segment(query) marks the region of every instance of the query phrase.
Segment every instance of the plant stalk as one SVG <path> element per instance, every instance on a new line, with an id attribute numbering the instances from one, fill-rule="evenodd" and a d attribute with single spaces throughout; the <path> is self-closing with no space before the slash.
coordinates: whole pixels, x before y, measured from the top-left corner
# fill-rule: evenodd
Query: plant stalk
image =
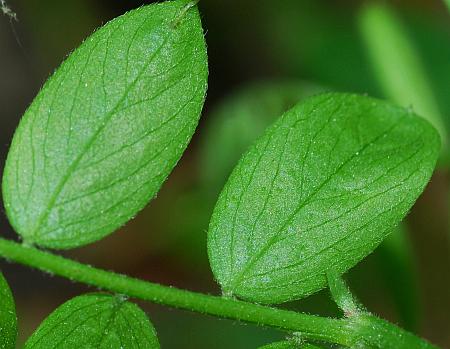
<path id="1" fill-rule="evenodd" d="M 49 273 L 115 293 L 155 303 L 199 313 L 251 323 L 262 326 L 271 327 L 290 332 L 297 332 L 305 339 L 321 341 L 349 346 L 364 342 L 371 337 L 377 337 L 378 333 L 371 333 L 371 326 L 364 326 L 354 319 L 332 319 L 264 306 L 234 299 L 208 295 L 179 289 L 148 282 L 112 272 L 99 269 L 47 252 L 28 246 L 0 238 L 0 257 Z M 398 342 L 383 348 L 410 349 L 416 348 L 427 349 L 432 349 L 436 347 L 421 339 L 387 322 L 377 319 L 384 324 L 383 329 L 389 334 L 389 338 L 404 338 L 407 334 L 408 343 Z"/>

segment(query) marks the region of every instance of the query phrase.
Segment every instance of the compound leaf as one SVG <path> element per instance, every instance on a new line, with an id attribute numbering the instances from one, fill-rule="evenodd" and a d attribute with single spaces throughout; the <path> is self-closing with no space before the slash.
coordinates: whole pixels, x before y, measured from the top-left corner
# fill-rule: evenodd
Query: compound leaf
<path id="1" fill-rule="evenodd" d="M 127 302 L 120 298 L 104 294 L 90 294 L 77 297 L 65 303 L 56 310 L 45 320 L 28 340 L 25 345 L 25 349 L 76 349 L 80 348 L 87 349 L 119 349 L 160 348 L 155 330 L 144 312 L 134 304 Z"/>
<path id="2" fill-rule="evenodd" d="M 12 294 L 7 282 L 0 272 L 0 349 L 11 349 L 15 348 L 16 341 L 17 335 L 17 319 L 16 315 L 15 306 Z"/>
<path id="3" fill-rule="evenodd" d="M 212 217 L 208 237 L 208 250 L 212 269 L 225 294 L 232 295 L 262 303 L 279 303 L 304 297 L 321 289 L 327 284 L 326 274 L 329 269 L 342 274 L 369 254 L 404 217 L 424 188 L 433 171 L 440 147 L 439 136 L 430 124 L 410 111 L 372 98 L 349 94 L 329 93 L 310 98 L 287 112 L 254 144 L 237 165 L 220 196 Z"/>
<path id="4" fill-rule="evenodd" d="M 14 137 L 6 165 L 3 185 L 4 199 L 9 218 L 16 231 L 29 243 L 51 248 L 71 248 L 95 241 L 107 235 L 125 223 L 141 210 L 156 193 L 181 156 L 196 128 L 205 97 L 207 78 L 207 55 L 198 9 L 186 7 L 186 1 L 178 0 L 145 6 L 130 12 L 108 23 L 90 37 L 68 58 L 48 81 L 25 114 Z"/>

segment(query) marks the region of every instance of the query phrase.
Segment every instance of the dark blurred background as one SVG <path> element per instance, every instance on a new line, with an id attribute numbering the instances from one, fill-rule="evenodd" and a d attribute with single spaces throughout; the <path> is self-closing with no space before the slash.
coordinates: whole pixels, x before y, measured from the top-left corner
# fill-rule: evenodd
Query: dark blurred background
<path id="1" fill-rule="evenodd" d="M 241 104 L 250 103 L 250 112 L 257 113 L 259 103 L 274 103 L 273 113 L 291 105 L 282 97 L 272 98 L 259 87 L 279 83 L 299 86 L 298 98 L 321 89 L 327 89 L 363 93 L 378 97 L 385 97 L 370 64 L 358 27 L 358 17 L 364 1 L 336 0 L 201 0 L 200 5 L 208 45 L 210 72 L 208 99 L 199 129 L 185 155 L 154 201 L 133 221 L 116 233 L 98 243 L 65 253 L 69 257 L 97 266 L 149 280 L 192 290 L 218 294 L 219 290 L 210 272 L 206 252 L 206 234 L 209 216 L 217 196 L 229 170 L 226 163 L 222 174 L 214 173 L 228 155 L 214 156 L 214 149 L 232 149 L 240 137 L 231 130 L 212 146 L 207 145 L 223 128 L 223 119 Z M 395 232 L 395 236 L 347 274 L 347 278 L 355 293 L 370 311 L 412 330 L 444 348 L 450 348 L 450 276 L 449 179 L 448 166 L 444 161 L 436 172 L 424 195 L 418 201 L 401 230 Z M 96 28 L 126 11 L 148 3 L 143 1 L 57 0 L 10 0 L 7 4 L 17 13 L 18 22 L 0 15 L 0 174 L 15 129 L 21 116 L 47 78 L 73 49 Z M 445 123 L 450 126 L 450 15 L 441 0 L 405 0 L 390 2 L 406 29 L 418 52 Z M 202 316 L 142 303 L 157 329 L 163 348 L 254 348 L 284 335 L 275 331 Z M 69 298 L 92 289 L 0 260 L 0 267 L 9 281 L 16 298 L 22 343 L 50 312 Z M 324 291 L 305 300 L 283 306 L 322 315 L 337 316 L 338 311 Z M 2 209 L 0 224 L 2 236 L 16 239 Z M 245 126 L 250 135 L 256 130 L 258 121 L 250 118 Z M 260 107 L 262 115 L 268 110 Z"/>

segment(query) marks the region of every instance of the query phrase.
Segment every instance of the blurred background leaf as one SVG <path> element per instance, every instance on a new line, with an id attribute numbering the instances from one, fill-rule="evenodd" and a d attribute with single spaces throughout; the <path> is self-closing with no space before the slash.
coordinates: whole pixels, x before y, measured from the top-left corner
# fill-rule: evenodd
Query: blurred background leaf
<path id="1" fill-rule="evenodd" d="M 366 54 L 371 63 L 374 72 L 385 97 L 405 107 L 411 108 L 419 115 L 425 118 L 439 131 L 443 149 L 447 151 L 448 137 L 444 122 L 430 82 L 423 66 L 421 54 L 415 47 L 401 21 L 393 10 L 388 5 L 372 4 L 363 8 L 359 15 L 360 31 L 366 47 Z"/>

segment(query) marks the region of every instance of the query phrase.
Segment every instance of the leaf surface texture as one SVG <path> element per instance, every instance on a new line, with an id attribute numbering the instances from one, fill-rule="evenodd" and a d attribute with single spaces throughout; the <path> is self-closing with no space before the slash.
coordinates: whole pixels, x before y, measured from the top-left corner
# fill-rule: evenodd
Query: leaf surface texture
<path id="1" fill-rule="evenodd" d="M 8 215 L 14 228 L 27 242 L 50 248 L 72 248 L 95 241 L 111 233 L 137 214 L 157 192 L 183 153 L 196 128 L 205 97 L 207 81 L 207 54 L 199 14 L 196 8 L 189 9 L 182 18 L 178 18 L 185 5 L 185 1 L 178 0 L 141 7 L 111 21 L 88 38 L 61 66 L 45 85 L 25 114 L 14 137 L 6 165 L 3 185 L 4 199 Z"/>
<path id="2" fill-rule="evenodd" d="M 237 165 L 221 194 L 211 220 L 208 238 L 208 250 L 212 269 L 225 294 L 233 294 L 248 300 L 264 303 L 279 303 L 304 297 L 326 286 L 326 274 L 329 269 L 342 274 L 369 254 L 403 218 L 423 190 L 433 171 L 440 146 L 438 133 L 425 120 L 404 109 L 372 98 L 349 94 L 329 93 L 310 98 L 287 112 L 254 144 Z"/>

